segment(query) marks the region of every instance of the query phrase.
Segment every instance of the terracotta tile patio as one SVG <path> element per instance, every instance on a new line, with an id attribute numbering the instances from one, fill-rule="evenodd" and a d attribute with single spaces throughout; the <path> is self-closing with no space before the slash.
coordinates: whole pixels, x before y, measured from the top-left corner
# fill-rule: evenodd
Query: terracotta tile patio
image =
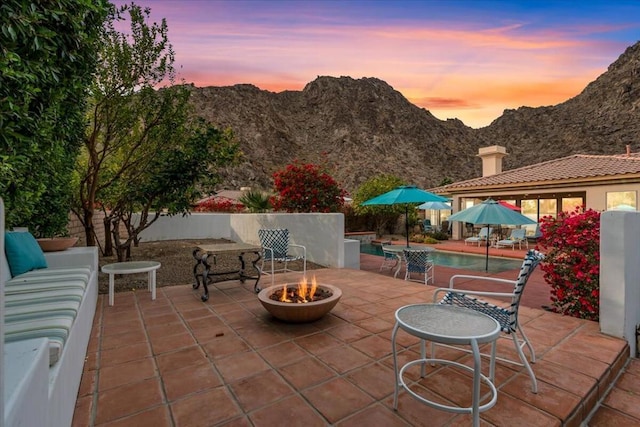
<path id="1" fill-rule="evenodd" d="M 410 426 L 471 425 L 471 416 L 448 413 L 425 406 L 401 392 L 398 411 L 392 409 L 394 379 L 390 337 L 396 308 L 411 303 L 430 302 L 434 288 L 377 273 L 380 257 L 362 255 L 362 270 L 323 269 L 314 271 L 318 280 L 340 286 L 344 297 L 329 315 L 311 324 L 287 325 L 271 318 L 258 301 L 250 283 L 223 282 L 210 287 L 210 301 L 200 301 L 201 290 L 193 291 L 190 285 L 159 288 L 155 302 L 146 291 L 118 293 L 111 308 L 105 295 L 100 296 L 74 419 L 75 426 L 271 426 L 290 425 L 319 426 Z M 640 425 L 640 365 L 635 358 L 629 363 L 627 343 L 598 333 L 598 323 L 569 318 L 539 308 L 548 302 L 548 289 L 539 276 L 534 276 L 526 289 L 521 321 L 536 350 L 538 361 L 533 366 L 539 382 L 539 394 L 532 394 L 527 373 L 499 363 L 495 379 L 499 392 L 496 406 L 481 414 L 483 425 L 578 426 L 602 398 L 602 403 L 589 425 Z M 427 395 L 467 405 L 471 384 L 469 374 L 437 366 L 419 384 Z M 400 362 L 415 358 L 419 353 L 417 340 L 400 332 Z M 464 271 L 437 267 L 436 284 L 445 287 L 451 274 Z M 440 349 L 439 355 L 469 363 L 469 355 Z M 279 283 L 298 281 L 299 273 L 276 276 Z M 508 352 L 512 343 L 502 339 L 498 348 Z M 623 372 L 610 393 L 605 394 L 619 373 Z M 513 279 L 515 271 L 501 274 Z"/>

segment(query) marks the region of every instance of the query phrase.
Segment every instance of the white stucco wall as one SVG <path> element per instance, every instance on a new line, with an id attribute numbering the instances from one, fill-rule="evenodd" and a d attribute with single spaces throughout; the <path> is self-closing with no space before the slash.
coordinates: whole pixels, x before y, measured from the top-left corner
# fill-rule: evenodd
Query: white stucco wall
<path id="1" fill-rule="evenodd" d="M 637 325 L 640 324 L 640 212 L 609 211 L 601 213 L 600 260 L 600 328 L 603 333 L 626 339 L 629 344 L 631 357 L 635 357 L 637 353 L 636 332 Z"/>
<path id="2" fill-rule="evenodd" d="M 259 245 L 258 230 L 262 228 L 287 228 L 290 233 L 291 243 L 305 246 L 307 251 L 307 260 L 328 267 L 345 268 L 344 219 L 344 215 L 340 213 L 307 213 L 225 214 L 197 213 L 185 217 L 179 216 L 163 216 L 140 234 L 143 241 L 149 241 L 183 239 L 224 238 L 234 241 L 255 244 Z"/>

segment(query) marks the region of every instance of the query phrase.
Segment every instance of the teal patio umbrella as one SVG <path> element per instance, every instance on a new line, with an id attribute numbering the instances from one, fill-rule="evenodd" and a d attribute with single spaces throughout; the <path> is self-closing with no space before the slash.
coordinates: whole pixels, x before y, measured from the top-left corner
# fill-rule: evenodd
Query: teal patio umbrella
<path id="1" fill-rule="evenodd" d="M 537 222 L 523 215 L 516 211 L 504 206 L 497 201 L 490 198 L 481 203 L 459 212 L 452 214 L 449 218 L 450 221 L 459 221 L 486 226 L 506 224 L 504 225 L 517 225 L 536 224 Z M 487 237 L 486 248 L 486 271 L 488 271 L 489 247 L 489 240 Z"/>
<path id="2" fill-rule="evenodd" d="M 388 192 L 375 197 L 362 203 L 363 206 L 370 205 L 389 205 L 404 204 L 405 208 L 405 218 L 406 240 L 407 249 L 409 246 L 409 233 L 408 210 L 410 204 L 429 202 L 447 202 L 448 199 L 427 191 L 420 189 L 415 186 L 400 186 Z"/>
<path id="3" fill-rule="evenodd" d="M 426 210 L 452 210 L 452 208 L 450 204 L 438 201 L 435 201 L 431 202 L 426 202 L 418 206 L 417 205 L 417 209 Z"/>

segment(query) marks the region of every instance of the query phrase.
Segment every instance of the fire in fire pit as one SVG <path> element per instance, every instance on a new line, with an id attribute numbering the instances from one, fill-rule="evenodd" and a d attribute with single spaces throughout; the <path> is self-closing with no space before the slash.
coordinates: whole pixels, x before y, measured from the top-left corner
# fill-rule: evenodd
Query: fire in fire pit
<path id="1" fill-rule="evenodd" d="M 280 289 L 273 292 L 269 298 L 275 301 L 278 301 L 290 303 L 305 303 L 322 300 L 330 297 L 334 294 L 329 290 L 318 287 L 315 276 L 314 276 L 310 285 L 305 277 L 295 286 L 285 284 Z"/>
<path id="2" fill-rule="evenodd" d="M 305 277 L 299 284 L 287 284 L 274 286 L 263 289 L 258 295 L 260 301 L 267 311 L 277 318 L 284 321 L 294 323 L 299 323 L 315 321 L 329 312 L 338 302 L 342 294 L 341 290 L 334 286 L 326 284 L 317 284 L 315 276 L 309 285 Z"/>

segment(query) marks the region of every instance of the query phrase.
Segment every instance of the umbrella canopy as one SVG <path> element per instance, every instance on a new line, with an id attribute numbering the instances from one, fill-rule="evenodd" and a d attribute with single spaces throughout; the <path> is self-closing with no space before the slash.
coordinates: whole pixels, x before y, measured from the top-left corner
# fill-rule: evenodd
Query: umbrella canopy
<path id="1" fill-rule="evenodd" d="M 476 224 L 486 225 L 486 226 L 503 224 L 508 225 L 516 225 L 537 224 L 535 221 L 505 206 L 494 200 L 489 198 L 481 203 L 454 214 L 449 217 L 449 221 L 461 221 Z M 488 272 L 489 243 L 489 239 L 487 239 L 486 248 L 486 269 Z"/>
<path id="2" fill-rule="evenodd" d="M 405 216 L 406 242 L 408 248 L 409 246 L 409 234 L 408 211 L 408 204 L 430 202 L 446 202 L 448 199 L 427 191 L 420 189 L 415 186 L 400 186 L 388 192 L 375 197 L 362 203 L 362 205 L 388 205 L 405 204 Z"/>
<path id="3" fill-rule="evenodd" d="M 426 202 L 418 206 L 417 205 L 417 209 L 426 210 L 430 209 L 431 210 L 452 210 L 452 206 L 448 204 L 443 202 L 435 201 L 433 202 Z"/>

